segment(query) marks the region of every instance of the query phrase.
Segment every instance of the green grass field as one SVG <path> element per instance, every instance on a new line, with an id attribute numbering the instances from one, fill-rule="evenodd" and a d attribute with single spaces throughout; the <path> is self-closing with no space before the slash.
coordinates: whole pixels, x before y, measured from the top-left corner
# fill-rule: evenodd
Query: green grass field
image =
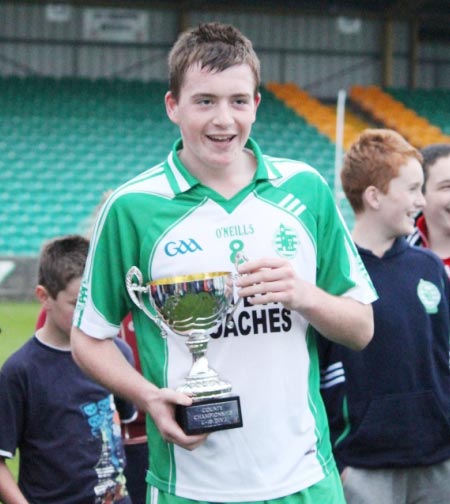
<path id="1" fill-rule="evenodd" d="M 28 339 L 32 336 L 40 308 L 39 304 L 34 302 L 20 303 L 0 302 L 0 366 L 3 365 L 4 361 Z M 18 463 L 17 455 L 8 465 L 15 476 L 17 477 Z"/>

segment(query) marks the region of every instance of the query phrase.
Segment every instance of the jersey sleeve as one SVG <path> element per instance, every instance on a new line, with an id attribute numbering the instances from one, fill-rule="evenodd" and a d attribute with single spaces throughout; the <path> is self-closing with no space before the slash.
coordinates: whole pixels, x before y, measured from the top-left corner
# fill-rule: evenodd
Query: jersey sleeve
<path id="1" fill-rule="evenodd" d="M 330 189 L 324 182 L 319 188 L 318 195 L 320 202 L 317 218 L 317 247 L 317 285 L 331 294 L 350 297 L 365 304 L 371 303 L 377 299 L 377 294 L 341 214 L 336 205 Z"/>
<path id="2" fill-rule="evenodd" d="M 125 286 L 126 275 L 129 268 L 134 265 L 138 264 L 138 252 L 139 248 L 136 244 L 136 234 L 127 204 L 122 201 L 113 193 L 104 206 L 98 218 L 94 231 L 79 294 L 77 305 L 74 316 L 74 325 L 90 336 L 100 339 L 113 338 L 118 334 L 121 321 L 130 310 L 132 303 Z"/>

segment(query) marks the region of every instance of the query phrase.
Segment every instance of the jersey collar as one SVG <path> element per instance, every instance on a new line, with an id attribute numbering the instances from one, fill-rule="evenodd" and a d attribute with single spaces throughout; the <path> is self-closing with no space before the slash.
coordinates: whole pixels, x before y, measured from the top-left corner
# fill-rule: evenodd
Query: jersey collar
<path id="1" fill-rule="evenodd" d="M 178 152 L 182 147 L 182 140 L 180 137 L 174 144 L 171 153 L 169 154 L 165 168 L 166 175 L 173 190 L 176 194 L 182 193 L 187 191 L 193 187 L 201 184 L 199 180 L 191 174 L 179 159 Z M 275 168 L 267 157 L 263 155 L 258 145 L 253 139 L 249 138 L 245 146 L 246 148 L 251 150 L 257 159 L 257 166 L 254 180 L 266 180 L 280 178 L 281 176 L 280 172 Z"/>

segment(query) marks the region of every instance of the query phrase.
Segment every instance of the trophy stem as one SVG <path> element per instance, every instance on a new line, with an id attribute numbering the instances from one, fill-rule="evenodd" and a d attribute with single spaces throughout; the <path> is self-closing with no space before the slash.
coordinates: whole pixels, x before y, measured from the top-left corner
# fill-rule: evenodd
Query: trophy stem
<path id="1" fill-rule="evenodd" d="M 210 368 L 206 356 L 207 345 L 210 339 L 209 335 L 202 331 L 191 333 L 187 339 L 186 343 L 192 355 L 193 361 L 192 366 L 184 384 L 177 389 L 177 390 L 192 396 L 194 400 L 206 397 L 223 397 L 229 394 L 232 388 L 230 384 L 220 379 L 217 372 Z"/>
<path id="2" fill-rule="evenodd" d="M 193 358 L 193 364 L 190 372 L 190 376 L 195 375 L 199 373 L 203 373 L 208 371 L 208 363 L 206 357 L 207 346 L 210 339 L 209 335 L 204 332 L 198 332 L 190 335 L 187 339 L 186 344 Z"/>

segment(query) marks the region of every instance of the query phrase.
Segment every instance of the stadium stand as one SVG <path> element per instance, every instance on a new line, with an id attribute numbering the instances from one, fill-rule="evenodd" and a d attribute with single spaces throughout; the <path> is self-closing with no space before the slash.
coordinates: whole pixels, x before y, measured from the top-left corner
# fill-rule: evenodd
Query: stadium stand
<path id="1" fill-rule="evenodd" d="M 265 86 L 262 90 L 262 101 L 258 113 L 258 121 L 254 124 L 252 136 L 258 141 L 264 152 L 276 156 L 280 156 L 305 161 L 318 169 L 330 184 L 334 180 L 334 145 L 327 136 L 320 132 L 312 125 L 307 123 L 304 118 L 300 116 L 273 94 L 269 86 Z"/>
<path id="2" fill-rule="evenodd" d="M 100 79 L 94 80 L 72 78 L 6 77 L 0 79 L 0 209 L 0 256 L 36 256 L 44 240 L 71 232 L 85 232 L 88 227 L 88 219 L 106 191 L 164 159 L 178 134 L 177 128 L 167 119 L 163 102 L 167 83 Z M 304 120 L 266 89 L 262 89 L 263 98 L 253 135 L 266 153 L 303 160 L 318 168 L 329 182 L 334 183 L 334 147 L 330 139 Z"/>
<path id="3" fill-rule="evenodd" d="M 371 116 L 379 125 L 394 129 L 396 130 L 406 138 L 415 146 L 420 148 L 433 143 L 450 142 L 450 136 L 445 134 L 436 124 L 432 124 L 430 120 L 409 107 L 389 93 L 374 85 L 370 86 L 353 86 L 350 91 L 350 96 L 353 102 L 360 107 L 363 111 Z"/>
<path id="4" fill-rule="evenodd" d="M 4 255 L 36 255 L 44 239 L 70 232 L 84 232 L 86 220 L 100 200 L 104 192 L 159 161 L 170 149 L 176 129 L 170 122 L 161 120 L 165 115 L 163 100 L 165 86 L 160 83 L 150 83 L 72 79 L 30 78 L 9 77 L 0 79 L 0 175 L 2 186 L 0 198 L 2 209 L 0 216 L 3 231 L 0 237 L 0 253 Z M 156 135 L 159 142 L 153 142 Z"/>
<path id="5" fill-rule="evenodd" d="M 0 79 L 0 203 L 2 210 L 0 214 L 0 256 L 35 256 L 46 239 L 70 232 L 85 232 L 89 217 L 105 192 L 160 161 L 167 155 L 178 132 L 176 127 L 166 118 L 163 101 L 167 83 L 98 79 L 22 77 L 5 77 Z M 318 169 L 333 187 L 334 172 L 336 113 L 334 108 L 322 103 L 292 83 L 283 84 L 271 82 L 262 90 L 263 98 L 252 134 L 266 153 L 305 161 Z M 415 91 L 396 89 L 382 90 L 375 86 L 354 86 L 350 93 L 351 99 L 379 124 L 396 129 L 418 147 L 435 142 L 450 142 L 450 94 L 449 90 Z M 362 129 L 371 125 L 354 116 L 347 108 L 344 132 L 344 148 L 348 147 Z"/>
<path id="6" fill-rule="evenodd" d="M 426 118 L 432 124 L 440 128 L 445 135 L 450 136 L 450 90 L 446 89 L 436 89 L 430 90 L 420 89 L 414 90 L 394 88 L 387 88 L 386 91 L 397 100 L 401 102 L 407 107 L 414 110 L 419 115 Z"/>
<path id="7" fill-rule="evenodd" d="M 328 137 L 332 142 L 336 142 L 336 108 L 322 103 L 317 99 L 313 97 L 306 91 L 300 88 L 294 83 L 286 83 L 284 84 L 273 82 L 267 84 L 267 87 L 278 97 L 301 116 L 310 124 L 314 126 L 322 133 Z M 347 149 L 356 139 L 363 129 L 371 125 L 354 114 L 347 110 L 345 115 L 343 149 Z"/>

